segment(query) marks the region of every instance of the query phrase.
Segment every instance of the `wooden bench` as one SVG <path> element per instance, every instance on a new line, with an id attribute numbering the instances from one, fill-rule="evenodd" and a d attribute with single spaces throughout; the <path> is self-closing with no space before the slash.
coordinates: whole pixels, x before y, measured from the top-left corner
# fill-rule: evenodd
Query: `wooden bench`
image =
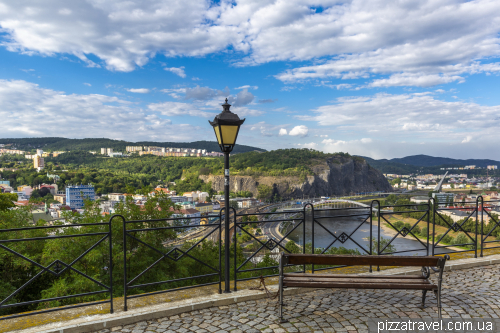
<path id="1" fill-rule="evenodd" d="M 438 311 L 439 318 L 441 318 L 441 291 L 442 277 L 446 260 L 449 260 L 449 256 L 409 256 L 345 255 L 293 254 L 287 254 L 281 253 L 279 267 L 279 315 L 281 323 L 286 322 L 283 318 L 283 289 L 289 287 L 316 288 L 341 288 L 364 289 L 405 289 L 422 290 L 422 307 L 425 307 L 425 299 L 427 291 L 433 291 L 437 297 Z M 286 265 L 319 265 L 338 266 L 342 265 L 351 266 L 367 265 L 374 266 L 391 266 L 422 267 L 422 275 L 407 276 L 397 275 L 355 275 L 333 274 L 285 273 L 283 272 Z M 431 269 L 439 273 L 437 286 L 429 281 Z"/>

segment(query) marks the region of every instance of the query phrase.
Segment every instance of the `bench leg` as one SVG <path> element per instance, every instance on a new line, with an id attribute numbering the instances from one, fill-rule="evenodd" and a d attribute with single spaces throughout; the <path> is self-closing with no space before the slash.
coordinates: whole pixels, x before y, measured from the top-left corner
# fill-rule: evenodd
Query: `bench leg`
<path id="1" fill-rule="evenodd" d="M 438 286 L 437 296 L 438 310 L 438 318 L 440 319 L 442 318 L 442 314 L 441 312 L 442 308 L 441 299 L 441 281 L 439 281 Z"/>
<path id="2" fill-rule="evenodd" d="M 289 321 L 285 319 L 283 317 L 283 306 L 285 305 L 283 299 L 283 277 L 284 276 L 280 275 L 279 282 L 279 319 L 280 317 L 279 322 L 281 323 L 285 323 Z"/>
<path id="3" fill-rule="evenodd" d="M 283 302 L 283 293 L 282 289 L 280 289 L 279 294 L 279 322 L 282 323 L 286 323 L 289 321 L 285 319 L 283 317 L 283 306 L 285 305 Z"/>
<path id="4" fill-rule="evenodd" d="M 424 308 L 425 308 L 425 302 L 427 290 L 422 290 L 422 303 L 421 307 Z"/>

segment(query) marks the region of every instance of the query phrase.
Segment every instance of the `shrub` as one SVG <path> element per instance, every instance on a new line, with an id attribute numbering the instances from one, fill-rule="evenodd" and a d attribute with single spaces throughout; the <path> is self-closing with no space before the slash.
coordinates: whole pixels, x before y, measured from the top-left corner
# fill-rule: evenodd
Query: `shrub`
<path id="1" fill-rule="evenodd" d="M 402 229 L 404 225 L 405 224 L 401 221 L 396 221 L 398 222 L 393 223 L 393 226 L 398 230 Z"/>
<path id="2" fill-rule="evenodd" d="M 424 237 L 427 237 L 427 231 L 428 233 L 427 227 L 423 227 L 420 231 L 420 235 Z"/>
<path id="3" fill-rule="evenodd" d="M 463 233 L 459 233 L 455 238 L 453 241 L 453 244 L 463 244 L 470 243 L 471 240 Z"/>
<path id="4" fill-rule="evenodd" d="M 419 226 L 417 224 L 412 231 L 414 235 L 419 235 L 421 232 L 421 230 Z"/>
<path id="5" fill-rule="evenodd" d="M 285 250 L 286 249 L 291 253 L 300 253 L 302 252 L 301 249 L 295 242 L 290 240 L 285 246 Z"/>
<path id="6" fill-rule="evenodd" d="M 443 237 L 443 238 L 440 242 L 440 243 L 451 244 L 452 244 L 453 238 L 449 235 L 447 235 Z M 436 242 L 440 240 L 440 238 L 444 235 L 442 234 L 438 234 L 435 238 Z"/>

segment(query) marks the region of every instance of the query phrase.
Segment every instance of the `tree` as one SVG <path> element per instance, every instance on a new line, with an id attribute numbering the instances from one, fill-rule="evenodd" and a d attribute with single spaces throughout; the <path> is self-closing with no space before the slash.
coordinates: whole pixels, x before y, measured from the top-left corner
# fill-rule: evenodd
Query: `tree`
<path id="1" fill-rule="evenodd" d="M 16 207 L 15 206 L 14 201 L 15 203 L 18 199 L 18 195 L 14 193 L 0 193 L 0 211 L 4 211 L 10 208 Z"/>
<path id="2" fill-rule="evenodd" d="M 259 184 L 257 190 L 258 188 L 258 196 L 256 196 L 260 199 L 267 199 L 271 197 L 272 196 L 273 188 L 269 186 L 264 184 Z"/>
<path id="3" fill-rule="evenodd" d="M 229 206 L 235 209 L 236 209 L 240 208 L 238 206 L 238 202 L 235 200 L 230 200 L 229 202 Z"/>
<path id="4" fill-rule="evenodd" d="M 289 251 L 291 253 L 300 253 L 302 252 L 301 249 L 294 241 L 290 240 L 285 246 L 285 249 Z"/>

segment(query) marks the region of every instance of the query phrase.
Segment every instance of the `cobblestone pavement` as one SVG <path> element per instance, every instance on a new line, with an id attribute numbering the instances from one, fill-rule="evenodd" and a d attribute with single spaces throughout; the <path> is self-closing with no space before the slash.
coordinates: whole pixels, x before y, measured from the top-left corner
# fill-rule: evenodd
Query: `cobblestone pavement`
<path id="1" fill-rule="evenodd" d="M 367 318 L 437 318 L 436 299 L 432 293 L 428 293 L 425 310 L 420 308 L 421 291 L 323 289 L 304 294 L 285 297 L 285 313 L 289 323 L 279 324 L 277 320 L 277 301 L 269 299 L 245 302 L 227 306 L 215 307 L 151 321 L 144 321 L 131 325 L 98 331 L 99 333 L 118 332 L 137 333 L 170 332 L 231 332 L 235 333 L 270 332 L 369 332 L 365 323 Z M 500 318 L 500 265 L 493 265 L 444 273 L 443 294 L 443 318 Z"/>

